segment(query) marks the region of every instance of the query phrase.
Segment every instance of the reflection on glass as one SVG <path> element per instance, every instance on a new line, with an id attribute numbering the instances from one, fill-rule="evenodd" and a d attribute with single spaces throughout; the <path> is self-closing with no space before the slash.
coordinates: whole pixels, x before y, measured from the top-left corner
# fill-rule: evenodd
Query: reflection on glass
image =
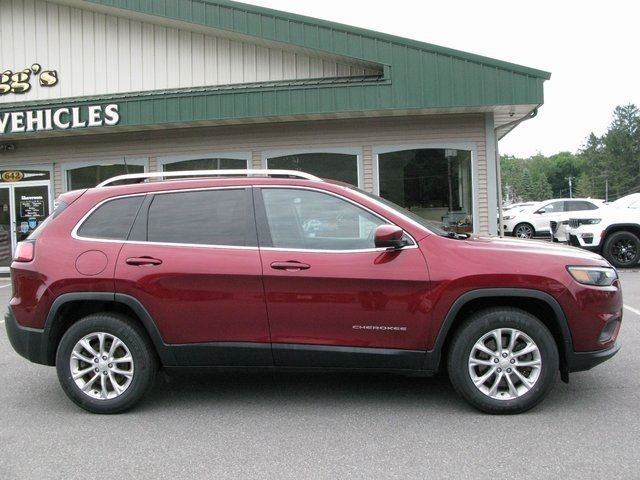
<path id="1" fill-rule="evenodd" d="M 459 150 L 429 149 L 416 149 L 379 154 L 379 169 L 380 195 L 424 218 L 441 224 L 446 231 L 473 232 L 471 173 L 471 152 Z"/>
<path id="2" fill-rule="evenodd" d="M 307 153 L 271 158 L 268 159 L 268 169 L 276 169 L 302 171 L 316 176 L 321 178 L 342 181 L 358 187 L 358 176 L 357 155 L 326 153 Z"/>
<path id="3" fill-rule="evenodd" d="M 205 159 L 194 159 L 169 163 L 163 165 L 163 171 L 170 172 L 200 170 L 228 170 L 247 169 L 247 161 L 243 159 L 219 158 L 207 158 Z"/>
<path id="4" fill-rule="evenodd" d="M 128 174 L 143 173 L 145 168 L 141 165 L 132 165 L 117 164 L 113 165 L 95 165 L 73 169 L 67 171 L 67 182 L 68 190 L 74 190 L 79 189 L 92 188 L 104 181 L 116 176 Z"/>

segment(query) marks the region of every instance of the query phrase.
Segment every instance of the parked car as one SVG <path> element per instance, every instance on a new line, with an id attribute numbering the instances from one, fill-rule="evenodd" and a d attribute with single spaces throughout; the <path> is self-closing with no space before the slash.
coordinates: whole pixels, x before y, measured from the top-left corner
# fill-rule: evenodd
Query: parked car
<path id="1" fill-rule="evenodd" d="M 615 201 L 610 203 L 610 206 L 617 208 L 625 208 L 640 209 L 640 193 L 635 193 L 623 197 Z"/>
<path id="2" fill-rule="evenodd" d="M 615 268 L 636 266 L 640 260 L 640 209 L 632 208 L 616 208 L 615 202 L 606 208 L 602 208 L 595 212 L 577 214 L 555 226 L 554 239 L 559 242 L 566 242 L 571 245 L 602 254 Z"/>
<path id="3" fill-rule="evenodd" d="M 456 391 L 474 407 L 489 413 L 520 413 L 537 405 L 551 389 L 559 372 L 566 382 L 570 372 L 585 371 L 615 355 L 623 308 L 621 289 L 616 271 L 599 255 L 549 243 L 464 235 L 444 231 L 398 205 L 345 184 L 321 180 L 305 173 L 284 171 L 215 171 L 138 174 L 116 177 L 92 189 L 63 193 L 53 214 L 18 246 L 12 268 L 13 295 L 5 324 L 13 349 L 33 362 L 55 366 L 63 390 L 78 406 L 95 413 L 117 413 L 133 407 L 151 388 L 158 368 L 191 366 L 386 371 L 423 377 L 446 369 Z M 144 183 L 117 185 L 125 180 Z M 160 176 L 166 180 L 143 182 Z"/>
<path id="4" fill-rule="evenodd" d="M 604 205 L 604 201 L 600 200 L 577 198 L 579 199 L 555 199 L 537 203 L 533 206 L 524 209 L 518 212 L 508 213 L 503 216 L 504 233 L 520 238 L 530 239 L 536 236 L 551 236 L 551 230 L 550 225 L 551 221 L 560 222 L 572 216 L 574 212 L 596 210 L 600 208 Z"/>

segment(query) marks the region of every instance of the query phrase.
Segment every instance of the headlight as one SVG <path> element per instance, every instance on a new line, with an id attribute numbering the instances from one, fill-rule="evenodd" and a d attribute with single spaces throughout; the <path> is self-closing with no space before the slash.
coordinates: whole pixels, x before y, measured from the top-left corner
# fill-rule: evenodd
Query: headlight
<path id="1" fill-rule="evenodd" d="M 601 221 L 602 220 L 598 218 L 595 218 L 591 219 L 583 219 L 579 220 L 579 224 L 582 225 L 595 225 L 600 223 Z"/>
<path id="2" fill-rule="evenodd" d="M 598 286 L 610 286 L 618 277 L 617 273 L 614 268 L 598 267 L 575 267 L 571 266 L 567 268 L 569 272 L 576 281 L 582 284 Z"/>
<path id="3" fill-rule="evenodd" d="M 506 221 L 514 219 L 516 217 L 513 215 L 506 215 L 508 216 L 503 216 L 503 220 Z"/>

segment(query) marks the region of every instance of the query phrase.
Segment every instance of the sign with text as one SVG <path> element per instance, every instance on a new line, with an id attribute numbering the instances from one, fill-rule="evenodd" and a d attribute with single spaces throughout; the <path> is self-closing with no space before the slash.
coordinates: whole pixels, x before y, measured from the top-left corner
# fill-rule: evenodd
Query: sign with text
<path id="1" fill-rule="evenodd" d="M 44 197 L 40 196 L 28 196 L 22 195 L 20 198 L 20 217 L 43 218 L 45 215 L 45 201 Z"/>
<path id="2" fill-rule="evenodd" d="M 63 130 L 117 125 L 120 121 L 119 106 L 115 104 L 110 104 L 105 106 L 97 105 L 55 108 L 6 112 L 0 112 L 0 136 L 4 135 L 27 132 L 48 131 L 56 129 Z"/>
<path id="3" fill-rule="evenodd" d="M 33 77 L 36 77 L 40 87 L 53 87 L 58 84 L 58 72 L 55 70 L 43 70 L 40 64 L 34 63 L 29 68 L 25 68 L 19 71 L 5 70 L 0 73 L 0 96 L 10 94 L 24 94 L 32 89 Z"/>

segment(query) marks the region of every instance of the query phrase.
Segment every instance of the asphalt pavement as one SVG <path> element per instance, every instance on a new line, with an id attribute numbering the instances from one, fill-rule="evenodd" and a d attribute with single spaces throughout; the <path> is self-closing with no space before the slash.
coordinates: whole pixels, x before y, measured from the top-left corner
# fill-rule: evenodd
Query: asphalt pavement
<path id="1" fill-rule="evenodd" d="M 85 479 L 89 478 L 220 479 L 456 478 L 619 479 L 640 478 L 640 332 L 640 271 L 621 272 L 626 308 L 620 339 L 623 347 L 618 356 L 588 372 L 573 374 L 569 385 L 558 381 L 551 395 L 533 411 L 519 416 L 498 417 L 478 413 L 458 398 L 445 378 L 425 379 L 373 374 L 182 373 L 167 380 L 160 377 L 150 397 L 131 412 L 116 416 L 97 416 L 82 411 L 68 400 L 59 386 L 54 368 L 31 364 L 12 351 L 4 328 L 0 328 L 0 479 Z M 0 307 L 4 308 L 11 294 L 7 279 L 0 279 Z"/>

